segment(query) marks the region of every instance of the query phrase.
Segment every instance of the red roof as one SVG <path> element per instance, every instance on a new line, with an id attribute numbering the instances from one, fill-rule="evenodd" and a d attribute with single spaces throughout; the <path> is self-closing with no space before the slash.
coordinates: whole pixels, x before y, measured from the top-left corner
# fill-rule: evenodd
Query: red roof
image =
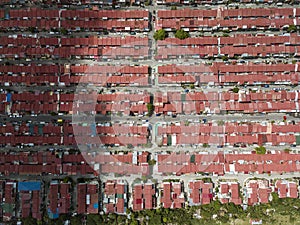
<path id="1" fill-rule="evenodd" d="M 155 190 L 155 185 L 151 183 L 148 183 L 144 184 L 138 184 L 134 185 L 133 190 L 133 210 L 136 211 L 142 210 L 145 209 L 152 209 L 157 206 L 156 205 Z"/>
<path id="2" fill-rule="evenodd" d="M 190 195 L 189 198 L 189 203 L 192 205 L 209 204 L 211 201 L 213 197 L 213 191 L 212 193 L 213 184 L 211 183 L 205 183 L 201 180 L 195 180 L 189 182 Z"/>
<path id="3" fill-rule="evenodd" d="M 271 193 L 271 189 L 267 180 L 251 180 L 245 185 L 247 185 L 248 199 L 248 205 L 251 205 L 249 206 L 259 203 L 268 203 L 270 194 Z"/>
<path id="4" fill-rule="evenodd" d="M 277 180 L 275 184 L 275 191 L 276 189 L 279 195 L 279 198 L 287 198 L 285 197 L 293 198 L 297 198 L 298 196 L 298 188 L 296 182 L 289 181 L 285 180 Z"/>
<path id="5" fill-rule="evenodd" d="M 69 209 L 71 205 L 71 195 L 69 191 L 71 186 L 70 187 L 70 183 L 51 183 L 50 186 L 48 195 L 49 203 L 49 209 L 50 209 L 52 213 L 56 214 L 57 212 L 60 214 L 64 214 L 69 213 Z"/>
<path id="6" fill-rule="evenodd" d="M 163 194 L 161 197 L 161 201 L 163 205 L 164 208 L 180 208 L 184 207 L 185 197 L 184 199 L 183 188 L 183 183 L 177 182 L 164 182 L 162 185 L 163 190 Z"/>
<path id="7" fill-rule="evenodd" d="M 173 10 L 158 10 L 157 17 L 158 17 L 155 24 L 156 30 L 163 28 L 167 29 L 173 28 L 177 29 L 182 28 L 187 28 L 190 30 L 200 30 L 204 28 L 211 29 L 216 26 L 233 29 L 234 30 L 239 29 L 250 28 L 254 27 L 267 29 L 273 27 L 278 28 L 282 28 L 284 25 L 293 24 L 293 19 L 291 18 L 293 15 L 293 8 L 285 8 L 281 9 L 277 8 L 272 8 L 264 9 L 266 8 L 250 9 L 219 9 L 207 10 L 193 9 L 185 8 L 187 9 Z M 264 17 L 268 14 L 268 18 Z M 296 16 L 298 19 L 299 15 Z"/>
<path id="8" fill-rule="evenodd" d="M 103 203 L 104 211 L 107 213 L 117 213 L 122 214 L 126 213 L 127 197 L 128 188 L 128 184 L 121 180 L 109 180 L 105 182 L 104 187 L 104 199 Z M 135 206 L 138 208 L 136 208 L 138 211 L 139 206 Z"/>

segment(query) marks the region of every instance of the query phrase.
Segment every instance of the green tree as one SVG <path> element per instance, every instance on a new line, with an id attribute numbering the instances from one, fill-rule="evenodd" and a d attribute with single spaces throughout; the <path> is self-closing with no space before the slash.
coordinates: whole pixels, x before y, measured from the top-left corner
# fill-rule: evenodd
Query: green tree
<path id="1" fill-rule="evenodd" d="M 137 220 L 132 220 L 130 223 L 130 225 L 138 225 L 138 224 Z"/>
<path id="2" fill-rule="evenodd" d="M 29 32 L 34 33 L 38 33 L 38 29 L 35 27 L 29 27 L 28 30 Z"/>
<path id="3" fill-rule="evenodd" d="M 86 183 L 88 179 L 81 177 L 80 176 L 77 180 L 77 183 Z"/>
<path id="4" fill-rule="evenodd" d="M 157 225 L 161 224 L 161 215 L 157 215 L 155 214 L 149 221 L 149 225 Z"/>
<path id="5" fill-rule="evenodd" d="M 33 218 L 31 216 L 23 219 L 22 220 L 23 224 L 26 225 L 37 225 L 37 220 Z"/>
<path id="6" fill-rule="evenodd" d="M 222 126 L 226 123 L 225 122 L 224 120 L 220 120 L 218 121 L 217 122 L 218 126 Z"/>
<path id="7" fill-rule="evenodd" d="M 73 216 L 72 218 L 71 216 L 70 223 L 71 221 L 71 225 L 81 225 L 82 224 L 81 217 L 82 216 Z"/>
<path id="8" fill-rule="evenodd" d="M 171 10 L 177 10 L 177 7 L 175 6 L 171 6 Z"/>
<path id="9" fill-rule="evenodd" d="M 203 147 L 206 148 L 210 147 L 211 146 L 207 143 L 203 143 Z"/>
<path id="10" fill-rule="evenodd" d="M 58 115 L 57 112 L 52 111 L 50 114 L 52 116 L 57 116 Z"/>
<path id="11" fill-rule="evenodd" d="M 189 37 L 189 33 L 181 29 L 180 29 L 176 31 L 175 36 L 177 38 L 182 40 L 188 38 Z"/>
<path id="12" fill-rule="evenodd" d="M 156 40 L 164 40 L 167 36 L 166 31 L 163 29 L 159 29 L 161 30 L 157 30 L 154 34 L 153 38 Z"/>
<path id="13" fill-rule="evenodd" d="M 153 115 L 154 109 L 154 105 L 150 103 L 147 104 L 148 115 L 149 117 Z"/>
<path id="14" fill-rule="evenodd" d="M 62 29 L 61 27 L 60 32 L 62 35 L 67 35 L 68 33 L 67 29 L 63 28 Z"/>
<path id="15" fill-rule="evenodd" d="M 279 204 L 279 199 L 280 201 L 278 193 L 274 192 L 271 193 L 272 199 L 272 203 L 275 204 Z"/>
<path id="16" fill-rule="evenodd" d="M 126 216 L 118 215 L 117 218 L 117 224 L 125 224 L 126 222 Z"/>
<path id="17" fill-rule="evenodd" d="M 222 55 L 222 60 L 224 61 L 228 61 L 228 57 L 224 55 L 223 57 Z"/>
<path id="18" fill-rule="evenodd" d="M 297 31 L 297 27 L 294 25 L 289 25 L 288 29 L 286 30 L 291 33 L 292 32 L 296 32 Z"/>
<path id="19" fill-rule="evenodd" d="M 87 224 L 100 225 L 104 223 L 104 221 L 102 217 L 98 214 L 88 214 L 87 217 Z"/>
<path id="20" fill-rule="evenodd" d="M 73 179 L 69 176 L 67 176 L 63 179 L 63 183 L 70 183 L 68 182 L 73 183 Z"/>
<path id="21" fill-rule="evenodd" d="M 255 150 L 257 154 L 266 154 L 266 148 L 262 146 L 258 146 L 260 147 L 256 147 Z"/>
<path id="22" fill-rule="evenodd" d="M 235 93 L 238 93 L 239 92 L 239 88 L 237 87 L 235 87 L 231 90 Z"/>
<path id="23" fill-rule="evenodd" d="M 127 144 L 127 148 L 129 149 L 133 149 L 135 147 L 131 144 Z"/>
<path id="24" fill-rule="evenodd" d="M 156 164 L 156 160 L 152 159 L 148 161 L 148 163 L 151 167 L 151 165 L 155 165 Z"/>

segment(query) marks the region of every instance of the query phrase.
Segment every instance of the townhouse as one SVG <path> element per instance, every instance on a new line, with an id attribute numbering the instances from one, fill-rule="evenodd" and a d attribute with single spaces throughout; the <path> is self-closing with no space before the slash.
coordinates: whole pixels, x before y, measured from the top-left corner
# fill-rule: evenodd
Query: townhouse
<path id="1" fill-rule="evenodd" d="M 246 200 L 245 198 L 246 204 L 247 204 L 251 206 L 257 204 L 265 204 L 269 202 L 270 198 L 271 188 L 270 188 L 268 180 L 262 179 L 259 179 L 255 180 L 250 180 L 246 182 Z"/>
<path id="2" fill-rule="evenodd" d="M 103 209 L 105 213 L 110 213 L 125 214 L 128 207 L 128 185 L 127 181 L 123 180 L 108 180 L 103 183 Z"/>
<path id="3" fill-rule="evenodd" d="M 224 154 L 224 152 L 212 153 L 203 152 L 185 153 L 181 152 L 173 153 L 157 153 L 157 163 L 158 173 L 164 175 L 172 175 L 193 174 L 200 173 L 217 175 L 230 174 L 261 174 L 265 173 L 276 174 L 290 173 L 299 171 L 299 154 L 293 154 L 277 151 L 272 151 L 264 155 L 260 155 L 253 152 L 242 152 L 244 153 L 234 152 Z"/>
<path id="4" fill-rule="evenodd" d="M 162 182 L 156 183 L 149 182 L 143 183 L 134 183 L 132 186 L 132 195 L 129 195 L 129 189 L 127 181 L 122 179 L 109 180 L 103 181 L 101 186 L 97 180 L 87 181 L 83 183 L 76 183 L 76 192 L 77 206 L 75 210 L 78 214 L 97 214 L 102 210 L 107 213 L 125 214 L 130 207 L 133 211 L 148 210 L 155 209 L 159 207 L 174 209 L 179 208 L 183 208 L 187 204 L 190 206 L 197 206 L 206 204 L 210 204 L 212 200 L 217 200 L 224 204 L 232 202 L 237 205 L 247 205 L 252 206 L 258 204 L 265 204 L 272 200 L 271 195 L 272 192 L 278 193 L 279 198 L 298 198 L 298 180 L 277 179 L 274 183 L 270 183 L 268 179 L 255 178 L 247 179 L 241 188 L 240 183 L 235 180 L 225 179 L 220 179 L 214 184 L 208 178 L 188 180 L 188 190 L 184 191 L 184 182 L 176 179 L 163 180 Z M 42 200 L 44 193 L 45 187 L 40 181 L 20 181 L 0 180 L 1 187 L 0 192 L 2 204 L 1 203 L 0 212 L 4 221 L 8 221 L 16 217 L 26 218 L 30 216 L 40 220 L 44 213 L 42 210 L 44 204 Z M 46 212 L 51 219 L 56 219 L 62 214 L 72 213 L 71 206 L 71 183 L 63 183 L 61 180 L 51 180 L 47 195 Z M 159 192 L 156 191 L 157 184 Z M 17 200 L 21 204 L 16 204 Z"/>
<path id="5" fill-rule="evenodd" d="M 153 209 L 157 207 L 157 200 L 156 185 L 157 184 L 148 182 L 146 183 L 138 183 L 133 185 L 132 196 L 132 207 L 133 211 L 138 211 L 148 209 Z"/>
<path id="6" fill-rule="evenodd" d="M 7 11 L 1 10 L 0 14 L 7 19 L 0 21 L 1 30 L 3 31 L 8 30 L 14 27 L 18 27 L 18 29 L 23 30 L 29 27 L 33 27 L 39 30 L 45 29 L 48 30 L 58 30 L 62 27 L 67 30 L 78 31 L 82 30 L 89 31 L 106 31 L 104 30 L 113 31 L 149 31 L 149 14 L 148 10 L 106 10 L 95 8 L 92 10 L 87 9 L 83 10 L 62 10 L 61 13 L 57 10 L 50 10 L 37 8 L 33 8 L 27 9 L 11 9 Z"/>
<path id="7" fill-rule="evenodd" d="M 230 181 L 220 181 L 219 184 L 219 193 L 217 193 L 218 200 L 222 203 L 229 203 L 231 202 L 235 204 L 236 205 L 240 205 L 242 204 L 242 200 L 241 195 L 239 183 L 236 181 L 232 181 L 228 180 Z"/>
<path id="8" fill-rule="evenodd" d="M 299 131 L 297 124 L 281 122 L 277 124 L 269 122 L 262 123 L 254 122 L 243 123 L 235 122 L 225 122 L 221 125 L 219 121 L 213 123 L 209 122 L 203 123 L 184 121 L 179 123 L 162 123 L 158 126 L 156 140 L 161 142 L 163 146 L 189 145 L 202 146 L 203 143 L 210 144 L 215 144 L 221 146 L 234 146 L 243 144 L 250 145 L 256 144 L 261 145 L 272 145 L 274 146 L 296 144 Z"/>
<path id="9" fill-rule="evenodd" d="M 77 186 L 77 213 L 80 214 L 97 214 L 99 211 L 99 196 L 100 198 L 99 189 L 99 183 L 96 181 L 92 181 L 88 183 L 78 183 Z"/>
<path id="10" fill-rule="evenodd" d="M 3 218 L 3 221 L 9 221 L 14 218 L 15 218 L 17 214 L 16 215 L 17 204 L 16 200 L 17 194 L 17 182 L 13 181 L 5 180 L 0 180 L 0 201 L 1 205 L 0 210 L 0 217 Z"/>
<path id="11" fill-rule="evenodd" d="M 208 182 L 204 180 L 190 180 L 188 184 L 189 189 L 188 192 L 188 201 L 189 205 L 193 206 L 194 205 L 199 205 L 208 204 L 212 201 L 214 194 L 213 188 L 213 184 L 212 182 Z"/>
<path id="12" fill-rule="evenodd" d="M 159 153 L 157 154 L 158 174 L 172 174 L 176 175 L 202 173 L 206 173 L 218 175 L 223 175 L 224 173 L 223 164 L 219 161 L 222 160 L 222 153 L 216 154 L 209 154 L 205 153 L 201 154 L 196 154 L 182 153 L 178 152 L 179 153 Z"/>
<path id="13" fill-rule="evenodd" d="M 29 37 L 21 35 L 16 35 L 14 36 L 4 36 L 0 38 L 2 47 L 0 51 L 0 57 L 8 59 L 30 59 L 42 59 L 55 60 L 64 58 L 67 59 L 92 59 L 96 60 L 100 59 L 104 61 L 123 59 L 130 59 L 134 60 L 147 59 L 149 56 L 149 38 L 128 36 L 122 37 L 104 37 L 90 36 L 86 38 L 75 37 L 71 38 L 70 37 L 62 38 L 42 37 L 38 39 L 35 37 Z"/>
<path id="14" fill-rule="evenodd" d="M 212 9 L 208 10 L 198 9 L 191 9 L 189 8 L 177 10 L 159 10 L 157 13 L 158 17 L 155 24 L 156 30 L 163 29 L 170 31 L 173 29 L 183 29 L 188 31 L 192 31 L 233 30 L 246 30 L 250 29 L 255 30 L 281 29 L 292 24 L 298 25 L 299 20 L 300 10 L 291 8 L 257 8 L 253 9 L 249 8 L 232 9 L 228 9 L 220 7 L 219 9 Z"/>
<path id="15" fill-rule="evenodd" d="M 149 153 L 121 153 L 117 154 L 109 153 L 100 153 L 92 155 L 85 152 L 81 154 L 74 154 L 64 155 L 60 158 L 51 152 L 44 152 L 28 153 L 1 153 L 0 172 L 4 175 L 41 175 L 45 174 L 64 175 L 95 175 L 101 173 L 106 174 L 110 174 L 114 173 L 123 175 L 131 174 L 150 175 L 149 160 Z M 295 172 L 299 172 L 299 154 L 281 152 L 279 151 L 269 151 L 263 155 L 245 151 L 241 153 L 233 151 L 233 152 L 224 154 L 224 152 L 214 153 L 197 152 L 189 153 L 178 152 L 176 153 L 156 153 L 154 157 L 156 161 L 157 171 L 160 174 L 174 174 L 172 175 L 203 173 L 219 175 L 228 174 L 257 174 L 270 173 L 279 174 Z M 23 164 L 15 164 L 11 162 L 21 161 Z"/>
<path id="16" fill-rule="evenodd" d="M 276 180 L 275 185 L 275 192 L 277 192 L 279 196 L 279 198 L 287 198 L 285 197 L 292 198 L 298 198 L 298 186 L 297 182 L 293 181 L 285 180 Z"/>
<path id="17" fill-rule="evenodd" d="M 77 125 L 78 124 L 71 125 L 70 122 L 56 123 L 48 122 L 50 123 L 37 123 L 21 123 L 15 124 L 7 123 L 1 126 L 0 129 L 2 132 L 0 143 L 2 146 L 10 144 L 12 146 L 29 146 L 51 144 L 73 146 L 76 142 L 79 144 L 88 144 L 114 146 L 119 146 L 121 145 L 126 146 L 130 144 L 134 146 L 139 146 L 148 143 L 149 131 L 147 126 L 140 124 L 132 127 L 130 124 L 112 124 L 109 126 L 102 124 L 91 124 L 89 127 L 83 124 Z"/>
<path id="18" fill-rule="evenodd" d="M 81 155 L 74 155 L 68 156 L 66 155 L 62 158 L 56 157 L 56 154 L 53 152 L 40 151 L 38 152 L 34 152 L 6 153 L 2 152 L 0 155 L 1 160 L 0 167 L 0 173 L 7 176 L 12 175 L 41 175 L 48 174 L 57 175 L 61 174 L 68 175 L 76 175 L 95 174 L 95 171 L 86 163 Z M 13 162 L 21 162 L 23 163 L 16 164 Z"/>
<path id="19" fill-rule="evenodd" d="M 129 152 L 127 153 L 121 152 L 117 154 L 113 154 L 109 152 L 98 153 L 93 155 L 86 153 L 82 153 L 82 154 L 86 161 L 90 163 L 91 168 L 92 168 L 100 174 L 115 174 L 124 175 L 137 174 L 146 176 L 150 174 L 150 170 L 148 162 L 149 158 L 149 152 L 139 152 L 133 151 L 135 152 Z"/>
<path id="20" fill-rule="evenodd" d="M 173 180 L 175 181 L 163 181 L 161 184 L 161 206 L 164 208 L 176 209 L 177 208 L 183 208 L 185 205 L 184 186 L 182 181 L 177 181 Z"/>
<path id="21" fill-rule="evenodd" d="M 76 84 L 86 84 L 91 83 L 96 86 L 106 86 L 110 87 L 119 86 L 149 86 L 149 66 L 131 66 L 127 65 L 115 66 L 110 66 L 82 65 L 78 66 L 74 65 L 65 65 L 64 70 L 65 75 L 61 77 L 60 82 L 64 83 L 64 85 L 68 86 Z"/>
<path id="22" fill-rule="evenodd" d="M 18 182 L 18 197 L 19 197 L 18 201 L 20 205 L 20 208 L 18 212 L 18 217 L 25 218 L 29 217 L 30 216 L 35 219 L 40 220 L 42 219 L 43 212 L 42 211 L 42 200 L 44 192 L 43 191 L 42 182 L 38 181 L 26 181 L 22 182 Z"/>
<path id="23" fill-rule="evenodd" d="M 47 196 L 48 200 L 48 204 L 47 211 L 49 218 L 54 219 L 58 218 L 60 214 L 66 214 L 70 213 L 71 201 L 71 183 L 64 183 L 57 181 L 59 180 L 54 180 L 50 182 L 50 184 L 49 191 Z"/>
<path id="24" fill-rule="evenodd" d="M 160 60 L 182 58 L 208 58 L 226 56 L 230 58 L 238 57 L 247 58 L 252 58 L 281 57 L 296 56 L 296 54 L 299 50 L 299 35 L 295 34 L 290 34 L 283 36 L 274 35 L 270 36 L 263 34 L 258 34 L 254 35 L 250 34 L 234 34 L 233 36 L 223 37 L 212 37 L 208 36 L 187 38 L 187 39 L 182 40 L 175 38 L 167 38 L 157 42 L 158 51 L 157 52 L 156 58 Z"/>
<path id="25" fill-rule="evenodd" d="M 118 85 L 123 86 L 133 85 L 138 86 L 149 86 L 149 66 L 132 66 L 124 65 L 112 67 L 113 66 L 104 66 L 78 65 L 66 64 L 62 66 L 42 64 L 43 65 L 30 64 L 32 65 L 1 65 L 1 85 L 13 85 L 18 84 L 27 86 L 42 85 L 63 85 L 68 86 L 80 83 L 84 84 L 91 83 L 95 85 L 114 86 Z M 165 84 L 205 84 L 216 85 L 220 84 L 225 85 L 247 84 L 251 85 L 260 84 L 297 84 L 299 80 L 299 64 L 285 64 L 281 63 L 273 64 L 267 64 L 263 63 L 255 64 L 249 62 L 246 64 L 243 63 L 235 64 L 215 63 L 211 65 L 204 64 L 196 65 L 164 65 L 158 66 L 158 83 L 162 85 Z"/>

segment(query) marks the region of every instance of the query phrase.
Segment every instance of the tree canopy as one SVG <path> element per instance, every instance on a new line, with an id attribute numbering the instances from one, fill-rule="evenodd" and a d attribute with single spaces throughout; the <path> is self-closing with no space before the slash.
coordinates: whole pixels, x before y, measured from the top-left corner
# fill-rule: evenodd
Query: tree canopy
<path id="1" fill-rule="evenodd" d="M 154 109 L 154 105 L 150 103 L 147 104 L 148 115 L 149 117 L 153 115 Z"/>
<path id="2" fill-rule="evenodd" d="M 235 87 L 231 90 L 235 93 L 238 93 L 239 92 L 239 88 L 237 87 Z"/>
<path id="3" fill-rule="evenodd" d="M 189 33 L 181 29 L 180 29 L 176 31 L 175 36 L 177 38 L 182 40 L 188 38 L 189 37 Z"/>
<path id="4" fill-rule="evenodd" d="M 260 147 L 256 147 L 255 150 L 257 154 L 266 154 L 266 148 L 262 146 L 258 146 Z"/>
<path id="5" fill-rule="evenodd" d="M 163 29 L 159 29 L 161 30 L 157 30 L 154 34 L 154 36 L 153 36 L 155 40 L 164 40 L 167 36 L 166 31 Z"/>

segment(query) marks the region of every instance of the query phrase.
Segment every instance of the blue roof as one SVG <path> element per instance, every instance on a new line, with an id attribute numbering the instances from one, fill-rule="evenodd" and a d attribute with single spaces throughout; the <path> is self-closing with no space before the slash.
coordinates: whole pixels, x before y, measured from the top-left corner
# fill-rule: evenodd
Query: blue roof
<path id="1" fill-rule="evenodd" d="M 18 191 L 33 191 L 40 190 L 41 188 L 41 182 L 37 181 L 38 182 L 18 182 Z"/>
<path id="2" fill-rule="evenodd" d="M 96 136 L 97 135 L 96 124 L 94 123 L 93 122 L 90 126 L 91 132 L 92 130 L 92 135 Z"/>
<path id="3" fill-rule="evenodd" d="M 93 206 L 94 209 L 98 209 L 98 203 L 95 203 Z"/>
<path id="4" fill-rule="evenodd" d="M 8 12 L 7 13 L 6 12 L 4 16 L 5 18 L 6 19 L 10 19 L 10 16 Z"/>
<path id="5" fill-rule="evenodd" d="M 11 93 L 7 93 L 6 96 L 6 100 L 7 102 L 11 102 L 12 93 L 11 95 Z"/>
<path id="6" fill-rule="evenodd" d="M 56 213 L 52 213 L 49 207 L 48 209 L 47 212 L 48 210 L 48 215 L 50 219 L 57 219 L 59 216 L 58 209 L 56 209 L 57 212 Z"/>

